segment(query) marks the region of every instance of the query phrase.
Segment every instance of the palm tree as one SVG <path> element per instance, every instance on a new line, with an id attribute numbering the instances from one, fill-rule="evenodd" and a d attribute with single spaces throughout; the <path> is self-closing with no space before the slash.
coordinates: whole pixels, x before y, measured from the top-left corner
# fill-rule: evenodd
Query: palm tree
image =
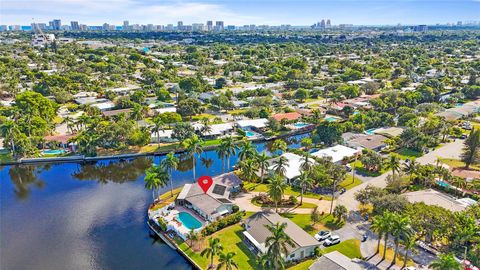
<path id="1" fill-rule="evenodd" d="M 195 154 L 201 154 L 203 151 L 202 147 L 203 141 L 200 139 L 195 135 L 194 135 L 190 138 L 185 139 L 182 143 L 182 145 L 191 156 L 192 158 L 193 176 L 193 180 L 195 183 L 196 179 L 195 156 Z"/>
<path id="2" fill-rule="evenodd" d="M 219 159 L 220 157 L 222 164 L 222 175 L 225 171 L 225 158 L 227 155 L 227 151 L 224 144 L 220 144 L 217 148 L 216 151 Z"/>
<path id="3" fill-rule="evenodd" d="M 72 141 L 74 141 L 78 144 L 78 148 L 81 153 L 83 153 L 88 156 L 95 156 L 96 154 L 97 139 L 97 135 L 94 134 L 90 132 L 83 131 L 72 139 Z"/>
<path id="4" fill-rule="evenodd" d="M 453 184 L 456 188 L 456 192 L 457 191 L 460 193 L 458 194 L 462 194 L 464 188 L 465 189 L 467 185 L 467 182 L 465 178 L 461 177 L 455 177 L 451 180 L 452 186 Z"/>
<path id="5" fill-rule="evenodd" d="M 168 179 L 168 175 L 165 170 L 154 164 L 151 164 L 153 165 L 146 170 L 146 175 L 144 179 L 145 185 L 146 188 L 152 190 L 152 196 L 154 200 L 155 198 L 155 190 L 156 190 L 160 187 L 164 187 L 167 183 Z"/>
<path id="6" fill-rule="evenodd" d="M 413 235 L 413 231 L 410 225 L 411 221 L 410 220 L 407 216 L 403 216 L 396 214 L 393 215 L 393 220 L 390 232 L 394 238 L 395 247 L 394 256 L 392 261 L 392 265 L 396 264 L 396 260 L 398 253 L 398 249 L 401 239 L 406 239 L 412 236 Z"/>
<path id="7" fill-rule="evenodd" d="M 242 160 L 243 160 L 256 157 L 257 156 L 257 152 L 255 147 L 254 147 L 250 141 L 246 141 L 246 140 L 240 144 L 239 159 Z"/>
<path id="8" fill-rule="evenodd" d="M 294 248 L 295 244 L 285 231 L 287 224 L 285 223 L 280 223 L 278 222 L 274 225 L 264 225 L 270 231 L 271 235 L 265 239 L 265 245 L 267 249 L 267 253 L 269 256 L 274 270 L 275 269 L 285 269 L 285 261 L 283 256 L 287 256 L 288 252 L 287 245 L 288 245 Z"/>
<path id="9" fill-rule="evenodd" d="M 375 253 L 376 254 L 378 254 L 380 251 L 380 245 L 382 236 L 386 234 L 388 232 L 389 228 L 388 229 L 389 224 L 386 223 L 386 219 L 383 218 L 383 216 L 378 216 L 374 217 L 372 222 L 371 229 L 374 232 L 378 235 L 377 249 Z"/>
<path id="10" fill-rule="evenodd" d="M 416 242 L 416 240 L 414 236 L 413 235 L 407 238 L 402 240 L 402 242 L 405 248 L 405 253 L 404 262 L 402 268 L 403 269 L 405 268 L 409 259 L 409 251 L 415 246 Z"/>
<path id="11" fill-rule="evenodd" d="M 346 215 L 348 211 L 346 207 L 343 205 L 336 205 L 333 212 L 333 216 L 337 218 L 337 222 L 340 222 Z"/>
<path id="12" fill-rule="evenodd" d="M 234 252 L 230 252 L 226 253 L 220 253 L 219 256 L 219 263 L 217 267 L 217 270 L 224 268 L 227 270 L 238 269 L 238 265 L 233 259 L 233 257 L 237 254 Z"/>
<path id="13" fill-rule="evenodd" d="M 172 176 L 173 170 L 176 170 L 178 166 L 179 161 L 177 157 L 174 154 L 174 152 L 171 152 L 167 154 L 165 158 L 161 161 L 160 166 L 165 169 L 168 173 L 168 177 L 170 181 L 171 193 L 172 198 L 173 196 L 173 185 Z"/>
<path id="14" fill-rule="evenodd" d="M 409 175 L 410 180 L 412 180 L 413 175 L 417 172 L 419 168 L 419 164 L 418 163 L 415 159 L 411 159 L 410 162 L 406 162 L 404 165 L 404 169 L 403 167 L 404 172 L 408 173 Z"/>
<path id="15" fill-rule="evenodd" d="M 257 258 L 257 264 L 261 266 L 262 268 L 263 269 L 268 270 L 273 269 L 273 266 L 269 256 L 267 253 L 261 253 Z"/>
<path id="16" fill-rule="evenodd" d="M 301 198 L 300 205 L 304 204 L 303 203 L 303 196 L 306 189 L 311 187 L 312 186 L 314 182 L 312 178 L 309 177 L 309 173 L 305 172 L 300 173 L 302 174 L 297 178 L 296 182 L 298 186 L 299 184 L 301 191 Z"/>
<path id="17" fill-rule="evenodd" d="M 154 117 L 153 120 L 154 126 L 152 128 L 152 132 L 154 132 L 157 136 L 157 140 L 159 144 L 160 142 L 160 131 L 163 131 L 163 127 L 164 125 L 163 120 L 159 117 Z"/>
<path id="18" fill-rule="evenodd" d="M 389 235 L 389 231 L 393 223 L 394 215 L 388 210 L 384 212 L 382 217 L 384 224 L 388 229 L 389 230 L 385 231 L 384 238 L 385 236 L 384 243 L 384 250 L 382 258 L 382 260 L 385 260 L 387 248 L 389 246 L 387 246 Z"/>
<path id="19" fill-rule="evenodd" d="M 257 156 L 256 161 L 261 174 L 261 181 L 263 184 L 264 180 L 265 171 L 268 170 L 269 164 L 268 160 L 269 160 L 270 157 L 266 154 L 266 151 L 263 151 L 262 153 Z"/>
<path id="20" fill-rule="evenodd" d="M 400 159 L 398 155 L 393 153 L 392 152 L 389 156 L 387 163 L 388 163 L 388 167 L 392 170 L 392 174 L 395 175 L 396 171 L 398 174 L 400 167 Z"/>
<path id="21" fill-rule="evenodd" d="M 249 181 L 254 182 L 253 180 L 256 178 L 256 174 L 255 173 L 258 169 L 257 165 L 256 160 L 252 159 L 248 159 L 239 162 L 239 167 L 241 171 L 244 178 Z"/>
<path id="22" fill-rule="evenodd" d="M 214 259 L 214 257 L 220 253 L 223 249 L 223 247 L 220 242 L 220 239 L 218 238 L 210 238 L 208 242 L 210 242 L 209 243 L 208 247 L 204 249 L 201 253 L 201 256 L 205 256 L 210 258 L 210 264 L 209 268 L 213 268 L 214 264 L 213 265 Z"/>
<path id="23" fill-rule="evenodd" d="M 10 141 L 11 152 L 14 153 L 15 151 L 15 143 L 16 137 L 19 133 L 20 132 L 17 125 L 14 121 L 10 120 L 6 120 L 2 125 L 0 125 L 0 136 Z"/>
<path id="24" fill-rule="evenodd" d="M 305 153 L 301 159 L 302 160 L 301 169 L 304 171 L 309 172 L 311 169 L 314 163 L 314 161 L 312 157 L 310 152 L 305 152 Z"/>
<path id="25" fill-rule="evenodd" d="M 187 240 L 190 240 L 190 246 L 192 249 L 193 251 L 193 243 L 194 241 L 198 241 L 199 237 L 198 233 L 195 232 L 192 228 L 186 236 Z"/>
<path id="26" fill-rule="evenodd" d="M 268 189 L 267 193 L 274 202 L 275 204 L 275 212 L 278 212 L 278 204 L 283 198 L 284 192 L 288 185 L 287 184 L 282 177 L 278 175 L 274 175 L 270 180 L 268 185 Z"/>
<path id="27" fill-rule="evenodd" d="M 84 113 L 78 117 L 78 121 L 77 122 L 80 126 L 80 128 L 81 126 L 84 130 L 89 123 L 90 123 L 90 119 L 92 119 L 87 115 L 89 114 Z"/>
<path id="28" fill-rule="evenodd" d="M 73 133 L 72 127 L 73 123 L 73 121 L 71 117 L 67 116 L 65 117 L 63 122 L 65 123 L 67 128 L 67 132 Z"/>
<path id="29" fill-rule="evenodd" d="M 206 117 L 205 117 L 201 119 L 201 123 L 202 125 L 200 131 L 203 137 L 204 136 L 208 135 L 212 130 L 211 124 L 208 118 Z"/>
<path id="30" fill-rule="evenodd" d="M 275 151 L 279 150 L 283 153 L 287 148 L 287 144 L 284 140 L 278 139 L 273 142 L 271 149 L 272 152 L 277 152 Z"/>
<path id="31" fill-rule="evenodd" d="M 289 163 L 287 158 L 283 156 L 281 156 L 273 162 L 273 168 L 276 174 L 280 175 L 281 176 L 285 176 L 286 170 L 287 166 L 288 168 L 288 163 Z"/>
<path id="32" fill-rule="evenodd" d="M 454 258 L 453 254 L 441 254 L 438 259 L 432 262 L 429 266 L 431 268 L 437 270 L 459 270 L 463 269 L 462 265 L 458 262 Z"/>
<path id="33" fill-rule="evenodd" d="M 230 169 L 230 158 L 231 156 L 236 154 L 236 146 L 234 142 L 234 138 L 231 136 L 223 138 L 222 138 L 220 142 L 220 146 L 224 148 L 227 156 L 227 171 L 231 170 Z"/>

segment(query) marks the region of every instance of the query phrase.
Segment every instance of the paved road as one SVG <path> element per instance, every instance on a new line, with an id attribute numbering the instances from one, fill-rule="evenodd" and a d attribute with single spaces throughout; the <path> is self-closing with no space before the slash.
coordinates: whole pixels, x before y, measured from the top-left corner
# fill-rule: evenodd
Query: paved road
<path id="1" fill-rule="evenodd" d="M 464 140 L 456 139 L 454 142 L 448 143 L 441 147 L 435 150 L 428 153 L 423 156 L 416 159 L 420 164 L 435 164 L 438 157 L 442 158 L 459 159 L 460 159 L 460 155 L 461 155 L 464 142 Z"/>

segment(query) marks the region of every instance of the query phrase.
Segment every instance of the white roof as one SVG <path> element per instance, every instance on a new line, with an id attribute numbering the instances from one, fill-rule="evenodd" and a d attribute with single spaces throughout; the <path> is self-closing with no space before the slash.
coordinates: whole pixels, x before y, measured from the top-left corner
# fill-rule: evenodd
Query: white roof
<path id="1" fill-rule="evenodd" d="M 211 129 L 212 130 L 205 135 L 223 135 L 224 133 L 233 129 L 233 123 L 223 123 L 221 124 L 216 124 L 210 125 Z M 201 130 L 201 129 L 203 126 L 204 125 L 200 123 L 196 123 L 192 126 L 197 130 Z"/>
<path id="2" fill-rule="evenodd" d="M 238 126 L 239 126 L 242 128 L 247 127 L 264 128 L 268 122 L 268 119 L 264 118 L 260 118 L 258 119 L 254 119 L 240 120 L 236 122 Z"/>
<path id="3" fill-rule="evenodd" d="M 285 177 L 288 179 L 292 179 L 299 176 L 301 173 L 301 165 L 303 161 L 301 156 L 291 153 L 288 152 L 281 155 L 281 156 L 286 158 L 288 161 L 286 168 Z M 274 170 L 272 169 L 276 166 L 275 165 L 269 166 L 269 170 Z"/>
<path id="4" fill-rule="evenodd" d="M 161 114 L 163 113 L 170 112 L 176 112 L 177 108 L 176 110 L 176 107 L 166 107 L 162 108 L 158 108 L 153 110 Z"/>
<path id="5" fill-rule="evenodd" d="M 313 156 L 324 158 L 322 157 L 331 157 L 333 162 L 335 163 L 341 161 L 346 157 L 351 157 L 357 154 L 360 150 L 359 150 L 341 145 L 338 145 L 331 147 L 319 150 L 319 151 L 312 153 Z"/>
<path id="6" fill-rule="evenodd" d="M 172 133 L 173 135 L 173 130 L 162 130 L 158 132 L 158 136 L 161 138 L 171 138 Z M 156 132 L 152 132 L 150 137 L 157 138 L 157 134 Z"/>
<path id="7" fill-rule="evenodd" d="M 98 108 L 103 111 L 103 110 L 107 110 L 115 107 L 115 104 L 114 103 L 110 101 L 107 101 L 105 102 L 90 104 L 90 106 L 93 106 Z"/>

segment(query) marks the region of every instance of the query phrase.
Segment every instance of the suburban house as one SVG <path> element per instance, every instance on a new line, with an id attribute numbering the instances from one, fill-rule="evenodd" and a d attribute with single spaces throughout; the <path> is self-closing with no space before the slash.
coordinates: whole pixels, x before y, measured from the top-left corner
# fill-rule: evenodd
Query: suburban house
<path id="1" fill-rule="evenodd" d="M 337 251 L 333 251 L 323 255 L 314 262 L 308 269 L 311 270 L 360 270 L 365 269 L 359 264 L 353 261 L 341 253 Z"/>
<path id="2" fill-rule="evenodd" d="M 257 118 L 259 119 L 254 119 L 240 120 L 236 122 L 236 125 L 240 128 L 244 130 L 248 130 L 261 131 L 267 126 L 268 120 L 269 119 L 263 118 Z"/>
<path id="3" fill-rule="evenodd" d="M 354 133 L 348 132 L 341 135 L 346 145 L 353 148 L 364 148 L 376 151 L 379 151 L 388 145 L 384 142 L 388 139 L 385 136 L 377 134 L 368 134 Z"/>
<path id="4" fill-rule="evenodd" d="M 344 159 L 353 157 L 360 154 L 361 150 L 341 145 L 337 145 L 332 147 L 322 149 L 313 153 L 312 152 L 312 156 L 322 158 L 331 158 L 332 163 L 341 163 Z"/>
<path id="5" fill-rule="evenodd" d="M 244 241 L 251 251 L 256 255 L 262 254 L 267 252 L 266 239 L 270 236 L 270 232 L 265 225 L 273 226 L 278 223 L 286 223 L 285 233 L 289 236 L 294 243 L 294 246 L 287 245 L 287 250 L 288 254 L 285 258 L 286 261 L 299 260 L 308 257 L 313 256 L 315 248 L 320 246 L 322 244 L 289 219 L 281 217 L 280 215 L 271 211 L 265 211 L 261 212 L 258 212 L 245 220 L 243 224 L 245 229 L 243 232 L 244 237 Z"/>
<path id="6" fill-rule="evenodd" d="M 287 164 L 285 170 L 285 178 L 290 182 L 301 174 L 301 164 L 304 162 L 302 157 L 296 154 L 288 152 L 281 154 L 281 157 L 283 157 L 287 159 Z M 273 171 L 275 167 L 272 160 L 271 164 L 268 169 L 269 171 Z M 276 160 L 280 157 L 273 159 Z"/>
<path id="7" fill-rule="evenodd" d="M 300 113 L 296 112 L 290 112 L 288 113 L 281 113 L 275 114 L 271 117 L 274 119 L 278 121 L 281 121 L 285 119 L 285 120 L 290 121 L 294 121 L 301 118 L 302 116 Z"/>
<path id="8" fill-rule="evenodd" d="M 222 124 L 217 124 L 209 125 L 210 129 L 211 130 L 205 133 L 207 134 L 201 134 L 202 136 L 211 138 L 215 138 L 221 136 L 223 136 L 229 134 L 233 131 L 233 123 L 220 123 Z M 196 123 L 192 125 L 197 132 L 201 132 L 202 128 L 203 128 L 203 124 L 199 123 Z"/>
<path id="9" fill-rule="evenodd" d="M 179 194 L 176 199 L 175 204 L 191 209 L 206 220 L 209 221 L 214 221 L 219 218 L 232 212 L 233 203 L 230 199 L 230 193 L 239 191 L 241 186 L 242 181 L 233 173 L 226 173 L 213 178 L 213 183 L 206 193 L 201 188 L 197 183 L 187 184 L 185 185 Z"/>
<path id="10" fill-rule="evenodd" d="M 435 205 L 449 210 L 453 212 L 457 212 L 465 210 L 468 206 L 478 203 L 472 199 L 468 198 L 463 198 L 457 199 L 453 197 L 435 190 L 431 189 L 426 190 L 422 190 L 410 192 L 402 194 L 410 203 L 418 203 L 422 202 L 428 205 Z"/>

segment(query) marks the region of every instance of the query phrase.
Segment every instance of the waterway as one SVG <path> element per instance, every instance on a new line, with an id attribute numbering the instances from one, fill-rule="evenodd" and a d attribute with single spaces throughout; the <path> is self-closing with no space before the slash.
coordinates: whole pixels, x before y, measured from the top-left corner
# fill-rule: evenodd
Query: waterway
<path id="1" fill-rule="evenodd" d="M 7 166 L 0 167 L 0 269 L 44 269 L 49 270 L 66 269 L 191 269 L 189 263 L 150 232 L 146 223 L 146 210 L 152 199 L 152 192 L 144 188 L 144 171 L 152 162 L 159 163 L 164 157 L 140 157 L 123 161 L 115 160 L 105 160 L 90 164 L 69 163 Z M 219 175 L 222 171 L 222 163 L 214 150 L 196 156 L 196 175 Z M 174 185 L 179 186 L 193 181 L 191 159 L 180 156 L 182 161 L 177 171 L 173 173 Z M 297 148 L 302 137 L 310 135 L 304 134 L 288 138 L 289 147 Z M 259 143 L 255 145 L 259 151 L 269 151 L 271 143 Z M 231 164 L 236 164 L 237 156 L 231 158 Z M 169 189 L 167 187 L 159 191 L 163 193 Z"/>

